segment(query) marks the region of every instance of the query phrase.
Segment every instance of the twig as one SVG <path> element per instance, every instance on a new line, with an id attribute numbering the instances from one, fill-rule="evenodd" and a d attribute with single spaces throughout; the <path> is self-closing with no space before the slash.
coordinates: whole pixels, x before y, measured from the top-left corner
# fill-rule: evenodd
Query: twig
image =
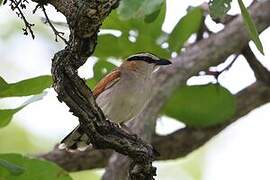
<path id="1" fill-rule="evenodd" d="M 58 26 L 68 28 L 68 26 L 66 22 L 56 21 L 50 20 L 52 24 Z M 40 20 L 45 23 L 46 23 L 47 19 L 43 17 L 40 17 Z"/>
<path id="2" fill-rule="evenodd" d="M 23 28 L 22 29 L 24 33 L 24 35 L 28 35 L 30 33 L 32 38 L 34 39 L 35 37 L 34 33 L 32 29 L 32 26 L 33 28 L 34 24 L 29 23 L 24 15 L 23 11 L 22 10 L 22 9 L 26 9 L 26 5 L 24 4 L 29 3 L 27 0 L 18 0 L 20 1 L 14 0 L 10 0 L 10 5 L 9 5 L 13 11 L 15 11 L 18 17 L 19 17 L 23 20 L 25 27 Z M 6 3 L 6 2 L 7 1 L 3 2 Z M 17 13 L 16 11 L 17 9 Z"/>
<path id="3" fill-rule="evenodd" d="M 224 72 L 229 70 L 232 66 L 239 56 L 239 54 L 236 54 L 232 61 L 225 67 L 221 70 L 220 71 L 216 71 L 210 70 L 206 71 L 206 75 L 210 75 L 214 76 L 217 81 L 218 81 L 219 76 Z"/>
<path id="4" fill-rule="evenodd" d="M 249 65 L 253 71 L 257 80 L 261 81 L 269 85 L 270 85 L 270 73 L 259 61 L 254 54 L 248 44 L 243 50 L 242 53 L 245 58 L 247 61 Z"/>
<path id="5" fill-rule="evenodd" d="M 52 30 L 53 30 L 55 37 L 55 41 L 58 42 L 58 38 L 57 40 L 58 36 L 64 43 L 65 41 L 65 44 L 69 45 L 68 41 L 63 37 L 64 33 L 65 32 L 58 31 L 54 26 L 50 20 L 47 13 L 44 5 L 42 4 L 38 4 L 34 10 L 34 12 L 33 10 L 34 13 L 39 6 L 42 10 L 45 16 L 45 21 L 46 19 L 45 23 L 48 23 Z"/>

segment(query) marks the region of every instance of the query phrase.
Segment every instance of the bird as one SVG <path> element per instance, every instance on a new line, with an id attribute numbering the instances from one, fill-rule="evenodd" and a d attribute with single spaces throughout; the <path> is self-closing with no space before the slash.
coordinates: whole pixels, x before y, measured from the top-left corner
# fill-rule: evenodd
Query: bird
<path id="1" fill-rule="evenodd" d="M 144 109 L 146 105 L 149 101 L 151 96 L 151 90 L 153 85 L 153 81 L 154 75 L 157 70 L 160 66 L 167 65 L 171 64 L 171 61 L 163 58 L 160 58 L 153 54 L 144 52 L 145 53 L 138 53 L 127 57 L 125 61 L 123 61 L 121 65 L 108 74 L 97 83 L 92 92 L 97 104 L 102 110 L 106 118 L 111 121 L 116 123 L 121 124 L 133 119 Z M 78 126 L 61 141 L 59 148 L 63 150 L 63 148 L 72 150 L 80 148 L 83 149 L 90 144 L 90 140 L 87 135 L 81 128 L 79 124 Z"/>

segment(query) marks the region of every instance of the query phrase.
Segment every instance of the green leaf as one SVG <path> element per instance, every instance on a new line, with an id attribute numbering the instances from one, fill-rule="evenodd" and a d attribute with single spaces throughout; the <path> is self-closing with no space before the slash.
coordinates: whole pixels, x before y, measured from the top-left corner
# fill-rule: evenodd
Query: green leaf
<path id="1" fill-rule="evenodd" d="M 87 80 L 86 79 L 86 83 L 89 88 L 93 90 L 93 89 L 97 83 L 99 81 L 107 74 L 112 71 L 112 70 L 116 68 L 117 67 L 113 64 L 105 60 L 99 59 L 101 60 L 98 60 L 94 66 L 93 70 L 94 72 L 94 77 Z"/>
<path id="2" fill-rule="evenodd" d="M 209 5 L 210 15 L 213 19 L 222 18 L 224 17 L 227 12 L 231 9 L 231 4 L 232 0 L 210 0 Z"/>
<path id="3" fill-rule="evenodd" d="M 148 52 L 153 53 L 161 57 L 168 58 L 170 57 L 170 52 L 166 49 L 162 49 L 158 40 L 164 33 L 161 28 L 164 21 L 166 8 L 164 2 L 162 8 L 157 18 L 153 22 L 149 23 L 145 23 L 144 21 L 135 19 L 124 21 L 120 20 L 116 13 L 112 12 L 109 17 L 105 19 L 105 21 L 102 26 L 103 29 L 118 30 L 122 33 L 120 37 L 115 36 L 110 34 L 104 34 L 99 36 L 97 46 L 94 55 L 102 59 L 107 59 L 108 57 L 123 58 L 135 53 L 142 52 Z M 131 32 L 135 33 L 136 42 L 131 42 L 129 39 Z"/>
<path id="4" fill-rule="evenodd" d="M 90 78 L 92 79 L 88 79 L 86 82 L 87 85 L 92 91 L 95 86 L 97 82 L 94 78 Z"/>
<path id="5" fill-rule="evenodd" d="M 24 169 L 22 167 L 18 166 L 15 164 L 9 162 L 5 160 L 0 159 L 0 167 L 7 169 L 11 174 L 17 176 L 15 175 L 19 175 L 23 173 L 24 171 Z"/>
<path id="6" fill-rule="evenodd" d="M 6 81 L 1 77 L 0 78 L 0 90 L 7 86 L 8 85 Z"/>
<path id="7" fill-rule="evenodd" d="M 201 24 L 203 12 L 200 7 L 196 7 L 189 10 L 187 14 L 183 17 L 180 20 L 174 28 L 172 32 L 169 36 L 168 43 L 169 41 L 169 49 L 172 51 L 179 52 L 182 47 L 184 44 L 192 34 L 198 32 L 199 29 Z"/>
<path id="8" fill-rule="evenodd" d="M 24 173 L 18 175 L 14 175 L 10 173 L 10 171 L 5 168 L 1 167 L 0 168 L 0 179 L 7 180 L 72 180 L 72 179 L 68 174 L 67 172 L 62 169 L 57 165 L 51 162 L 43 160 L 29 158 L 18 154 L 0 154 L 0 159 L 7 161 L 10 163 L 15 164 L 25 170 Z"/>
<path id="9" fill-rule="evenodd" d="M 42 99 L 47 93 L 48 92 L 43 92 L 45 93 L 42 93 L 38 95 L 33 96 L 27 100 L 25 102 L 15 109 L 5 109 L 1 110 L 0 108 L 0 128 L 3 127 L 4 127 L 9 124 L 13 116 L 14 115 L 19 111 L 29 104 Z"/>
<path id="10" fill-rule="evenodd" d="M 122 20 L 128 20 L 134 18 L 134 19 L 143 18 L 148 15 L 149 15 L 158 10 L 161 8 L 163 1 L 164 0 L 124 0 L 120 1 L 120 4 L 117 10 L 119 15 Z"/>
<path id="11" fill-rule="evenodd" d="M 0 128 L 2 127 L 6 127 L 4 126 L 8 125 L 12 118 L 14 114 L 15 114 L 23 108 L 24 107 L 19 107 L 21 108 L 11 109 L 0 110 Z"/>
<path id="12" fill-rule="evenodd" d="M 95 56 L 99 57 L 100 58 L 105 59 L 109 57 L 114 57 L 118 58 L 127 56 L 133 53 L 133 48 L 134 44 L 128 40 L 128 36 L 124 35 L 120 36 L 122 37 L 117 37 L 113 35 L 109 34 L 105 34 L 107 35 L 102 35 L 98 37 L 98 41 L 97 46 L 95 52 Z M 113 45 L 113 46 L 111 45 L 112 43 Z"/>
<path id="13" fill-rule="evenodd" d="M 243 3 L 243 1 L 242 0 L 238 0 L 238 3 L 240 7 L 242 16 L 243 16 L 244 22 L 250 35 L 252 40 L 255 44 L 258 50 L 263 54 L 264 54 L 263 46 L 259 38 L 259 35 L 255 25 L 247 9 Z"/>
<path id="14" fill-rule="evenodd" d="M 33 95 L 41 93 L 44 89 L 49 88 L 52 84 L 52 80 L 51 76 L 41 76 L 37 77 L 25 80 L 15 83 L 7 84 L 1 77 L 0 80 L 0 98 L 7 97 L 13 97 L 26 96 Z"/>
<path id="15" fill-rule="evenodd" d="M 106 74 L 110 72 L 117 67 L 113 64 L 105 60 L 99 60 L 94 66 L 93 71 L 94 69 L 94 78 L 96 81 L 97 82 L 102 79 L 105 75 Z"/>
<path id="16" fill-rule="evenodd" d="M 159 15 L 161 11 L 161 8 L 159 8 L 159 9 L 151 14 L 146 16 L 144 19 L 144 20 L 146 23 L 150 23 L 154 21 Z"/>
<path id="17" fill-rule="evenodd" d="M 235 99 L 233 95 L 226 89 L 219 85 L 209 84 L 211 85 L 203 85 L 189 86 L 183 87 L 177 90 L 169 99 L 167 103 L 164 108 L 164 113 L 168 116 L 174 118 L 183 122 L 188 126 L 197 127 L 206 127 L 216 125 L 222 123 L 227 120 L 231 118 L 235 112 Z"/>

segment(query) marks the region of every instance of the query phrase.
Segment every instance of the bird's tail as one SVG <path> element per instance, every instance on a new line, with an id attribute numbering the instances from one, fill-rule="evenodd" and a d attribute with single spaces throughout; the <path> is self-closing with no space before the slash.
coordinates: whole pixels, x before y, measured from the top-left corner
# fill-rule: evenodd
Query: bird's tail
<path id="1" fill-rule="evenodd" d="M 80 125 L 79 125 L 70 133 L 62 140 L 60 145 L 59 146 L 60 149 L 69 149 L 73 150 L 78 149 L 83 149 L 87 147 L 90 143 L 90 140 L 86 133 L 82 133 L 84 132 L 82 131 Z"/>

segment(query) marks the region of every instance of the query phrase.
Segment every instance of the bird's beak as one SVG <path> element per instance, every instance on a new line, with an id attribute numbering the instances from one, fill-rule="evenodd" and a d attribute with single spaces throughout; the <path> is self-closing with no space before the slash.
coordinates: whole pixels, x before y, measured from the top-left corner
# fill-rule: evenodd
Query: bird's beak
<path id="1" fill-rule="evenodd" d="M 166 59 L 161 59 L 157 61 L 156 64 L 159 65 L 167 65 L 172 64 L 171 61 L 170 61 Z"/>

